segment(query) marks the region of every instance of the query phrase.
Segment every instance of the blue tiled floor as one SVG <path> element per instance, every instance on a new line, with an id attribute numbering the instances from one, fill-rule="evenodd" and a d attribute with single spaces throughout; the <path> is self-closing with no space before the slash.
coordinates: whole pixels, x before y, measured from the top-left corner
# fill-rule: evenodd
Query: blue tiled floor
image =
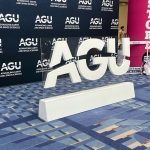
<path id="1" fill-rule="evenodd" d="M 85 80 L 81 83 L 72 85 L 69 78 L 59 79 L 56 88 L 54 88 L 43 91 L 42 83 L 34 83 L 0 88 L 0 150 L 72 150 L 116 150 L 127 150 L 131 149 L 138 150 L 150 150 L 150 76 L 134 75 L 114 76 L 110 73 L 106 73 L 105 77 L 97 81 L 89 81 Z M 119 103 L 107 106 L 86 112 L 72 116 L 46 123 L 39 119 L 37 115 L 39 100 L 43 98 L 84 90 L 120 82 L 124 82 L 125 81 L 131 81 L 135 83 L 136 98 Z"/>

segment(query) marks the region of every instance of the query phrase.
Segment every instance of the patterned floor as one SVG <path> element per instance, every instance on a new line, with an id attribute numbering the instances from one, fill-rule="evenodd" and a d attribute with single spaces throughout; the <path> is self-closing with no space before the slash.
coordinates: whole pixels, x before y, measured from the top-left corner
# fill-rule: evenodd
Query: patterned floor
<path id="1" fill-rule="evenodd" d="M 150 150 L 150 77 L 142 75 L 134 75 L 114 76 L 108 73 L 100 80 L 92 82 L 85 80 L 81 83 L 72 85 L 69 78 L 61 79 L 57 82 L 57 87 L 50 90 L 43 91 L 42 83 L 36 83 L 0 88 L 0 150 L 116 150 L 127 150 L 131 149 L 138 150 Z M 125 81 L 131 81 L 135 83 L 136 94 L 136 98 L 119 103 L 107 106 L 72 116 L 47 123 L 39 119 L 37 115 L 39 100 L 42 98 L 78 91 L 115 83 Z"/>

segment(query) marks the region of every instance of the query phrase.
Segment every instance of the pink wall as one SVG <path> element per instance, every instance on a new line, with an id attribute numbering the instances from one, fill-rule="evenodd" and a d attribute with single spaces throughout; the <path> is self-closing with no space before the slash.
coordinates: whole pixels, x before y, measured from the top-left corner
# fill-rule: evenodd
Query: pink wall
<path id="1" fill-rule="evenodd" d="M 147 8 L 148 10 L 148 0 L 129 0 L 128 7 L 128 34 L 131 39 L 131 41 L 145 41 L 145 35 L 146 27 L 145 25 L 147 20 L 149 20 L 148 17 Z M 142 62 L 142 58 L 145 52 L 146 52 L 145 47 L 145 45 L 132 45 L 131 48 L 131 67 L 137 67 L 141 66 Z"/>

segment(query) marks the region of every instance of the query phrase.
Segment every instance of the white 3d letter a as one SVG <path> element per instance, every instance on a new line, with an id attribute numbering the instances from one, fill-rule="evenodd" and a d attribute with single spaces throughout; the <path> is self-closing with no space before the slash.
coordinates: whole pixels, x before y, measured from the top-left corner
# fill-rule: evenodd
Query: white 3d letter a
<path id="1" fill-rule="evenodd" d="M 44 88 L 48 88 L 55 87 L 57 79 L 58 76 L 61 75 L 65 74 L 69 74 L 72 82 L 74 83 L 81 82 L 81 79 L 79 75 L 78 71 L 74 62 L 72 62 L 52 71 L 47 74 L 47 78 L 46 79 Z M 60 63 L 62 58 L 63 58 L 64 62 L 65 61 L 69 60 L 73 58 L 67 43 L 66 41 L 57 41 L 55 44 L 55 45 L 52 56 L 51 60 L 50 67 L 51 68 Z"/>

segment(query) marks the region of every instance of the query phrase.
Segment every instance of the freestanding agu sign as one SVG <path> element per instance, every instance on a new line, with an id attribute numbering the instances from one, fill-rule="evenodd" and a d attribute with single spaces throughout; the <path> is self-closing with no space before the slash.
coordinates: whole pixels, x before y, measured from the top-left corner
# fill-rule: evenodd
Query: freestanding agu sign
<path id="1" fill-rule="evenodd" d="M 135 96 L 133 83 L 126 82 L 118 84 L 102 87 L 90 90 L 83 91 L 65 95 L 49 98 L 44 99 L 40 100 L 39 109 L 39 117 L 46 121 L 50 121 L 71 115 L 100 107 L 125 100 L 136 97 Z M 85 78 L 89 80 L 96 80 L 101 78 L 105 73 L 108 65 L 111 72 L 116 75 L 121 75 L 127 72 L 130 66 L 130 60 L 127 59 L 127 57 L 130 57 L 130 41 L 128 38 L 123 39 L 123 53 L 124 57 L 122 65 L 118 66 L 116 62 L 116 57 L 113 56 L 109 57 L 94 57 L 92 63 L 100 66 L 94 71 L 89 69 L 86 62 L 86 59 L 76 59 L 75 63 L 71 53 L 68 45 L 66 41 L 56 41 L 53 50 L 49 65 L 51 70 L 48 73 L 46 79 L 44 88 L 50 88 L 56 86 L 57 77 L 64 74 L 69 74 L 70 79 L 74 83 L 81 82 L 81 78 L 80 75 Z M 92 39 L 88 39 L 82 42 L 77 51 L 77 58 L 88 53 L 93 48 L 99 51 L 103 49 L 105 43 L 99 39 L 94 38 Z M 115 53 L 115 39 L 112 38 L 107 40 L 107 52 L 112 54 Z M 67 62 L 62 67 L 55 68 L 56 65 L 60 64 L 62 59 Z"/>

